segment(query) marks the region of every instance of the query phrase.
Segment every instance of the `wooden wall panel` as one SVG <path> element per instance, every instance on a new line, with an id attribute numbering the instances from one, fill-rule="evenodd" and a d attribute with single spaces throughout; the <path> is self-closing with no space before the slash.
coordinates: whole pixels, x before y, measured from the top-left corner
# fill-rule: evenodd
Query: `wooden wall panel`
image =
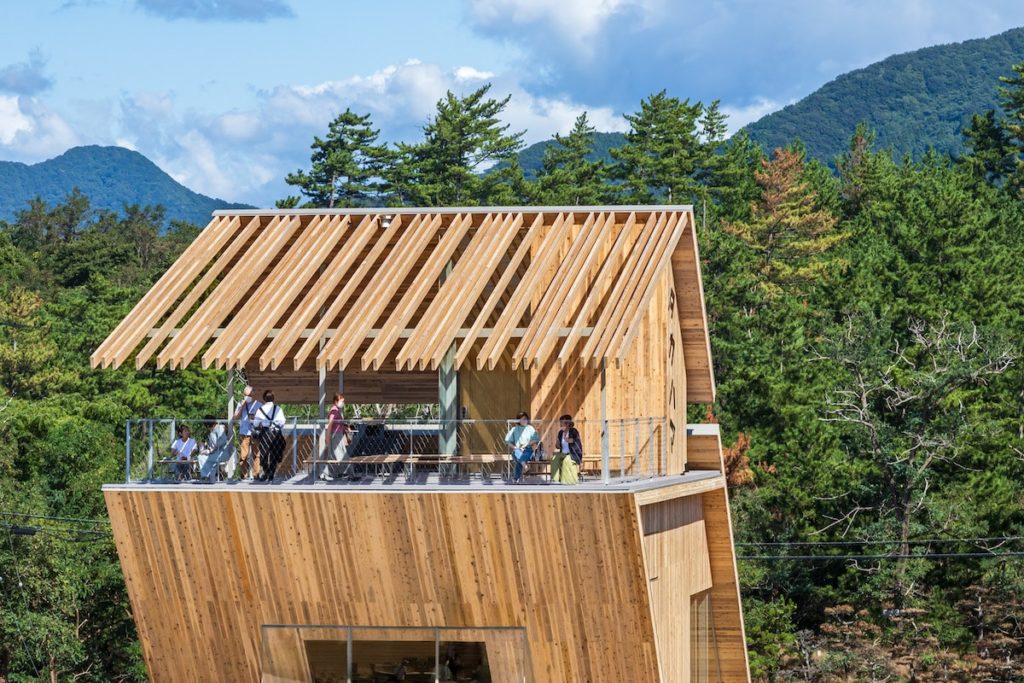
<path id="1" fill-rule="evenodd" d="M 154 681 L 255 680 L 260 676 L 260 625 L 265 624 L 342 624 L 526 628 L 533 681 L 651 681 L 659 678 L 636 506 L 630 493 L 530 493 L 298 491 L 148 490 L 108 487 L 105 492 L 113 530 L 150 675 Z"/>
<path id="2" fill-rule="evenodd" d="M 653 617 L 663 681 L 689 681 L 690 663 L 690 621 L 689 617 L 691 596 L 711 587 L 711 577 L 707 538 L 704 525 L 702 500 L 700 496 L 688 496 L 640 506 L 640 514 Z"/>
<path id="3" fill-rule="evenodd" d="M 702 494 L 712 581 L 712 612 L 723 683 L 750 683 L 744 622 L 741 607 L 727 489 L 721 488 Z"/>
<path id="4" fill-rule="evenodd" d="M 399 404 L 438 403 L 438 374 L 433 371 L 417 371 L 399 372 L 392 369 L 382 369 L 378 371 L 363 371 L 356 368 L 350 368 L 344 371 L 344 394 L 348 404 L 394 403 Z M 274 371 L 261 371 L 253 364 L 246 367 L 247 380 L 255 387 L 260 396 L 265 389 L 273 390 L 278 401 L 284 404 L 314 404 L 318 403 L 319 381 L 318 371 L 310 366 L 297 371 L 281 367 Z M 327 399 L 329 403 L 338 385 L 338 371 L 328 371 L 327 376 Z"/>
<path id="5" fill-rule="evenodd" d="M 687 373 L 688 393 L 691 401 L 695 403 L 712 403 L 715 399 L 715 383 L 711 357 L 709 332 L 700 267 L 699 251 L 693 224 L 693 217 L 690 213 L 687 218 L 691 224 L 684 233 L 671 257 L 671 269 L 675 282 Z"/>

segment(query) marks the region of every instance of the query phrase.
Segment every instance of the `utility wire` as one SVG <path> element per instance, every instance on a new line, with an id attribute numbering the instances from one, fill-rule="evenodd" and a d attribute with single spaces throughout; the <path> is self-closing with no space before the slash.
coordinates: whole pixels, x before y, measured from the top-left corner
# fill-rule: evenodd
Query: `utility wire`
<path id="1" fill-rule="evenodd" d="M 872 545 L 899 545 L 905 542 L 898 539 L 886 539 L 884 540 L 831 541 L 795 541 L 773 542 L 736 542 L 735 547 L 783 547 L 806 546 L 838 547 Z M 909 545 L 938 544 L 960 543 L 967 544 L 976 544 L 986 542 L 1002 542 L 1024 540 L 1024 536 L 1006 536 L 965 539 L 921 539 L 904 541 Z"/>
<path id="2" fill-rule="evenodd" d="M 99 519 L 91 519 L 67 517 L 62 517 L 46 515 L 23 513 L 4 511 L 0 511 L 0 516 L 23 518 L 40 519 L 52 521 L 69 522 L 87 524 L 97 526 L 104 526 L 109 525 L 109 520 Z"/>
<path id="3" fill-rule="evenodd" d="M 737 560 L 776 561 L 843 561 L 866 560 L 890 560 L 923 559 L 927 560 L 969 558 L 987 558 L 991 559 L 1024 557 L 1024 551 L 1009 551 L 998 553 L 983 552 L 965 553 L 893 554 L 834 555 L 759 555 L 737 556 Z"/>

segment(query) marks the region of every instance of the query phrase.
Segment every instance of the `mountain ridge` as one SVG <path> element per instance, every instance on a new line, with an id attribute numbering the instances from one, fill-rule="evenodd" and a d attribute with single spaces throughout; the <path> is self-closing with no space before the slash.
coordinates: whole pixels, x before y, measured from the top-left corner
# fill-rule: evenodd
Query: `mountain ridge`
<path id="1" fill-rule="evenodd" d="M 76 187 L 88 197 L 93 207 L 121 212 L 126 204 L 163 205 L 168 220 L 183 220 L 202 225 L 208 224 L 213 210 L 252 207 L 197 193 L 178 182 L 151 160 L 137 151 L 115 146 L 85 145 L 70 148 L 58 156 L 33 164 L 11 161 L 0 161 L 0 219 L 10 220 L 35 197 L 40 197 L 49 204 L 58 203 Z"/>

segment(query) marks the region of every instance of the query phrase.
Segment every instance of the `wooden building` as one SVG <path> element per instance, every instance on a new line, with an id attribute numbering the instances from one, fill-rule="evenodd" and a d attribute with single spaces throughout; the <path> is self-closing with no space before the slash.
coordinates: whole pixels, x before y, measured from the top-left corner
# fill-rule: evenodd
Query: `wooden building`
<path id="1" fill-rule="evenodd" d="M 106 501 L 152 680 L 387 680 L 388 673 L 362 668 L 363 659 L 409 660 L 409 680 L 445 679 L 444 657 L 463 657 L 462 675 L 497 681 L 749 681 L 725 480 L 716 425 L 686 425 L 687 405 L 714 401 L 714 383 L 692 209 L 678 206 L 221 211 L 94 353 L 94 367 L 155 364 L 174 369 L 191 364 L 244 371 L 253 386 L 273 389 L 281 403 L 324 404 L 325 397 L 341 386 L 349 403 L 429 403 L 439 405 L 438 457 L 464 460 L 489 442 L 476 432 L 484 420 L 504 421 L 522 410 L 549 420 L 567 412 L 580 420 L 583 441 L 600 474 L 567 487 L 536 479 L 518 487 L 488 480 L 394 479 L 321 484 L 309 468 L 273 485 L 227 482 L 203 485 L 131 480 L 105 487 Z M 609 427 L 617 420 L 651 425 L 631 434 L 648 449 L 649 466 L 625 459 L 626 437 Z"/>

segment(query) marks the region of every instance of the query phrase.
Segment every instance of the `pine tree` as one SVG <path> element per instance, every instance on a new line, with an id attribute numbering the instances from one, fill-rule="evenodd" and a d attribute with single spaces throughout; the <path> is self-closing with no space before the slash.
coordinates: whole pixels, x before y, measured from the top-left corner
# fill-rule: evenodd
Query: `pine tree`
<path id="1" fill-rule="evenodd" d="M 376 144 L 380 133 L 372 127 L 370 114 L 359 115 L 347 109 L 330 123 L 326 139 L 315 137 L 312 144 L 311 167 L 308 173 L 300 170 L 286 176 L 286 183 L 299 187 L 301 194 L 308 198 L 307 206 L 328 208 L 362 206 L 373 203 L 380 191 L 381 175 L 392 153 L 385 144 Z M 278 203 L 289 209 L 299 202 L 290 197 Z"/>
<path id="2" fill-rule="evenodd" d="M 692 104 L 667 95 L 664 90 L 641 101 L 641 110 L 635 114 L 624 116 L 630 125 L 624 146 L 611 150 L 612 157 L 616 160 L 615 175 L 621 182 L 622 200 L 635 203 L 691 203 L 697 191 L 696 174 L 705 155 L 697 126 L 705 107 L 699 102 Z"/>
<path id="3" fill-rule="evenodd" d="M 537 175 L 533 193 L 538 203 L 552 205 L 600 205 L 607 195 L 607 166 L 603 160 L 590 160 L 593 152 L 595 128 L 590 125 L 586 112 L 577 117 L 573 128 L 568 135 L 554 135 L 554 142 L 545 148 L 541 169 Z"/>
<path id="4" fill-rule="evenodd" d="M 391 173 L 393 178 L 400 178 L 413 203 L 425 206 L 448 206 L 487 203 L 502 182 L 515 182 L 506 172 L 497 178 L 483 179 L 480 173 L 492 165 L 511 162 L 522 147 L 524 132 L 508 133 L 510 126 L 501 122 L 499 117 L 506 107 L 511 96 L 498 100 L 487 97 L 491 87 L 489 83 L 461 99 L 450 91 L 437 104 L 436 114 L 424 127 L 424 140 L 420 144 L 400 146 L 401 159 Z"/>
<path id="5" fill-rule="evenodd" d="M 1016 151 L 1011 143 L 1007 128 L 996 119 L 994 109 L 984 114 L 973 114 L 970 126 L 963 130 L 966 145 L 970 151 L 958 160 L 975 178 L 993 184 L 999 184 L 1012 175 L 1016 166 Z"/>
<path id="6" fill-rule="evenodd" d="M 1003 108 L 1007 118 L 1004 126 L 1012 143 L 1016 149 L 1015 169 L 1009 180 L 1008 187 L 1019 196 L 1024 197 L 1024 61 L 1011 67 L 1015 75 L 1008 77 L 1001 77 L 1000 81 L 1006 85 L 998 89 L 1003 100 Z"/>
<path id="7" fill-rule="evenodd" d="M 827 273 L 829 262 L 820 257 L 846 237 L 836 229 L 836 217 L 818 206 L 818 197 L 804 178 L 804 157 L 801 151 L 777 148 L 771 160 L 763 160 L 761 170 L 755 172 L 755 179 L 761 189 L 761 198 L 751 206 L 751 217 L 748 221 L 722 224 L 725 231 L 738 237 L 756 252 L 761 286 L 770 295 L 775 295 L 788 288 L 820 278 Z"/>

